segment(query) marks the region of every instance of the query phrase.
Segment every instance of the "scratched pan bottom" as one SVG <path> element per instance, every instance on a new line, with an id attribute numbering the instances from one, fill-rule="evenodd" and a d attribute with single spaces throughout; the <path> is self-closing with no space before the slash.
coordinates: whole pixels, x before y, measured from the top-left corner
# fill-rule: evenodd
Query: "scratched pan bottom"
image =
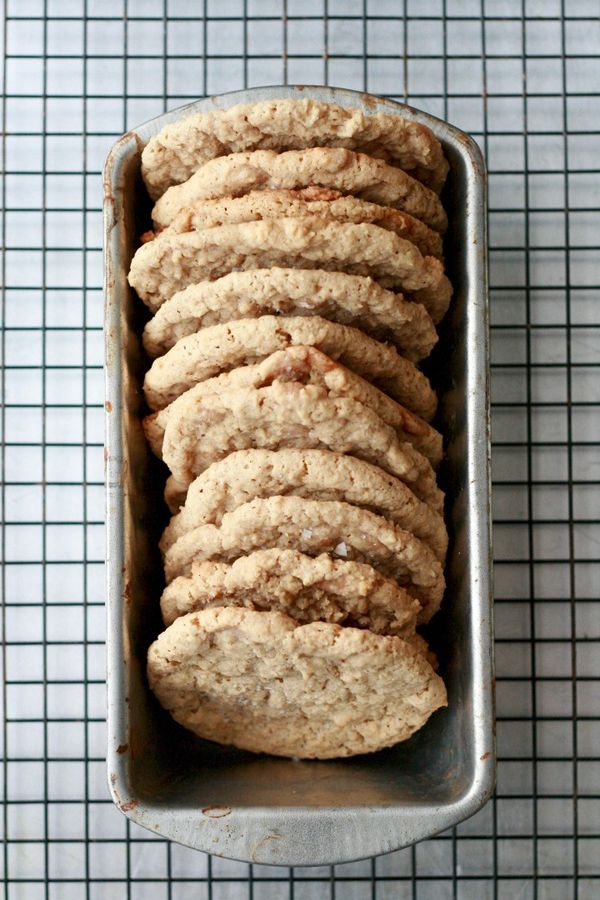
<path id="1" fill-rule="evenodd" d="M 490 535 L 488 349 L 484 164 L 471 137 L 434 117 L 400 104 L 341 89 L 274 87 L 242 91 L 198 101 L 159 117 L 127 133 L 112 148 L 104 168 L 106 309 L 108 657 L 108 777 L 114 801 L 133 821 L 161 835 L 197 849 L 230 858 L 277 865 L 319 865 L 366 858 L 404 847 L 452 826 L 477 811 L 488 798 L 494 786 L 492 619 Z M 146 312 L 125 281 L 138 234 L 147 228 L 149 207 L 140 179 L 140 148 L 166 124 L 198 111 L 264 99 L 295 96 L 312 97 L 372 111 L 377 108 L 427 124 L 442 142 L 452 169 L 443 196 L 450 222 L 446 243 L 447 270 L 456 291 L 452 307 L 441 328 L 439 344 L 427 366 L 441 399 L 437 423 L 447 440 L 446 457 L 440 471 L 440 482 L 447 495 L 446 513 L 450 535 L 445 603 L 431 626 L 431 638 L 449 694 L 449 709 L 436 713 L 424 729 L 407 742 L 377 754 L 340 761 L 303 762 L 255 756 L 202 741 L 175 724 L 150 693 L 144 674 L 147 647 L 161 629 L 158 608 L 162 579 L 157 543 L 167 515 L 161 514 L 164 471 L 148 450 L 139 421 L 144 413 L 141 386 L 147 363 L 139 340 Z"/>

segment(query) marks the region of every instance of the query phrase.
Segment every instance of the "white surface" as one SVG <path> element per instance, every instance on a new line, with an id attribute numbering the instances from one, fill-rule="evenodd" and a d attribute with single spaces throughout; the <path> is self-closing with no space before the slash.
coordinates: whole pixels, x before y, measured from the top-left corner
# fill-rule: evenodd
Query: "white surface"
<path id="1" fill-rule="evenodd" d="M 600 371 L 598 227 L 600 223 L 598 136 L 600 80 L 598 2 L 570 0 L 563 26 L 559 2 L 523 2 L 500 0 L 485 1 L 485 22 L 480 0 L 368 2 L 366 24 L 361 1 L 329 0 L 326 25 L 322 0 L 287 0 L 288 28 L 282 26 L 282 2 L 249 0 L 247 29 L 240 20 L 244 3 L 207 0 L 208 24 L 202 23 L 202 2 L 128 2 L 126 25 L 122 0 L 75 2 L 8 0 L 6 73 L 5 357 L 4 550 L 7 717 L 5 767 L 7 897 L 14 898 L 206 898 L 224 899 L 250 897 L 248 867 L 168 846 L 127 822 L 109 802 L 104 769 L 104 640 L 100 170 L 108 146 L 127 127 L 203 94 L 281 81 L 335 84 L 403 98 L 474 133 L 487 155 L 490 172 L 491 303 L 493 328 L 494 472 L 499 772 L 498 797 L 473 819 L 435 841 L 370 862 L 337 867 L 333 889 L 330 869 L 295 870 L 293 890 L 288 871 L 254 866 L 254 897 L 263 898 L 405 898 L 594 898 L 600 895 L 599 714 L 600 568 L 598 510 L 600 498 Z"/>

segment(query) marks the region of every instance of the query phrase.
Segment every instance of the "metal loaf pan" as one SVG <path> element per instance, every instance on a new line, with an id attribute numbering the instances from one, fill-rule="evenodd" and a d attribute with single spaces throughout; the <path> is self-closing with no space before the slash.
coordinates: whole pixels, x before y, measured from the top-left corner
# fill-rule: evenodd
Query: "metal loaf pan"
<path id="1" fill-rule="evenodd" d="M 314 865 L 362 859 L 404 847 L 446 829 L 476 812 L 489 798 L 495 777 L 490 532 L 488 347 L 485 214 L 486 202 L 485 172 L 481 154 L 471 138 L 449 124 L 406 106 L 351 91 L 323 88 L 273 87 L 237 92 L 196 102 L 157 118 L 124 135 L 111 149 L 104 172 L 106 296 L 108 652 L 108 773 L 113 800 L 133 821 L 167 838 L 223 857 L 279 865 Z M 140 180 L 140 150 L 163 126 L 194 112 L 276 97 L 311 97 L 373 112 L 381 110 L 427 124 L 441 141 L 452 167 L 443 197 L 450 221 L 446 244 L 447 267 L 456 294 L 428 369 L 441 397 L 438 425 L 447 438 L 447 455 L 440 471 L 440 482 L 447 494 L 446 514 L 450 532 L 446 600 L 429 633 L 449 692 L 449 709 L 437 712 L 423 730 L 406 743 L 377 754 L 340 761 L 297 761 L 255 756 L 204 742 L 177 726 L 155 701 L 145 681 L 146 648 L 161 629 L 158 607 L 162 578 L 157 542 L 166 517 L 160 496 L 165 475 L 146 447 L 140 422 L 144 409 L 141 385 L 147 363 L 139 342 L 146 310 L 127 285 L 126 276 L 139 233 L 148 227 L 149 202 Z"/>

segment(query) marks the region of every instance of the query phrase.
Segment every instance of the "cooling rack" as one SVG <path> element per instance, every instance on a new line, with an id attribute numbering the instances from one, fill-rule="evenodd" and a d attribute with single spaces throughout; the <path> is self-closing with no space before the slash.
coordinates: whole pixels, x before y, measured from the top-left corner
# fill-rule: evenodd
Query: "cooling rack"
<path id="1" fill-rule="evenodd" d="M 3 21 L 2 343 L 3 675 L 3 886 L 6 899 L 189 900 L 362 900 L 527 898 L 595 900 L 600 894 L 600 523 L 600 259 L 597 246 L 600 227 L 600 3 L 589 0 L 132 0 L 8 0 Z M 222 861 L 167 843 L 126 821 L 108 800 L 104 760 L 103 412 L 100 170 L 109 145 L 127 128 L 203 94 L 281 83 L 334 84 L 405 100 L 472 132 L 486 154 L 489 169 L 498 742 L 498 786 L 495 798 L 474 818 L 426 843 L 373 860 L 329 868 L 281 869 Z"/>

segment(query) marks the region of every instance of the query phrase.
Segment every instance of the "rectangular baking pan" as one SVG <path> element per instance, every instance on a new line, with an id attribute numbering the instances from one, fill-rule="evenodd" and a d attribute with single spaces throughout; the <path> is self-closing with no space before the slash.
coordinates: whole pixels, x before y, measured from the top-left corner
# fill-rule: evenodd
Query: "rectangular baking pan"
<path id="1" fill-rule="evenodd" d="M 474 140 L 451 125 L 406 106 L 347 90 L 298 87 L 272 87 L 233 93 L 196 102 L 159 117 L 123 135 L 112 148 L 104 170 L 106 330 L 108 648 L 108 774 L 113 800 L 133 821 L 165 837 L 219 856 L 276 865 L 312 865 L 350 861 L 399 849 L 448 828 L 476 812 L 489 798 L 495 780 L 490 522 L 488 309 L 486 243 L 486 180 L 483 160 Z M 275 97 L 310 97 L 347 106 L 402 115 L 429 126 L 443 144 L 451 169 L 443 197 L 450 221 L 446 242 L 446 261 L 456 294 L 428 369 L 440 396 L 439 426 L 448 444 L 439 480 L 447 495 L 446 512 L 450 533 L 446 600 L 431 629 L 430 639 L 440 658 L 440 670 L 448 687 L 449 707 L 436 713 L 424 729 L 407 742 L 377 754 L 340 761 L 298 761 L 255 756 L 202 741 L 175 724 L 150 694 L 144 673 L 147 647 L 162 628 L 157 607 L 163 581 L 157 544 L 166 516 L 162 502 L 163 471 L 146 446 L 141 427 L 144 406 L 141 385 L 147 364 L 139 339 L 146 316 L 143 306 L 128 286 L 126 276 L 139 234 L 148 227 L 150 206 L 140 179 L 140 150 L 164 125 L 198 111 Z"/>

